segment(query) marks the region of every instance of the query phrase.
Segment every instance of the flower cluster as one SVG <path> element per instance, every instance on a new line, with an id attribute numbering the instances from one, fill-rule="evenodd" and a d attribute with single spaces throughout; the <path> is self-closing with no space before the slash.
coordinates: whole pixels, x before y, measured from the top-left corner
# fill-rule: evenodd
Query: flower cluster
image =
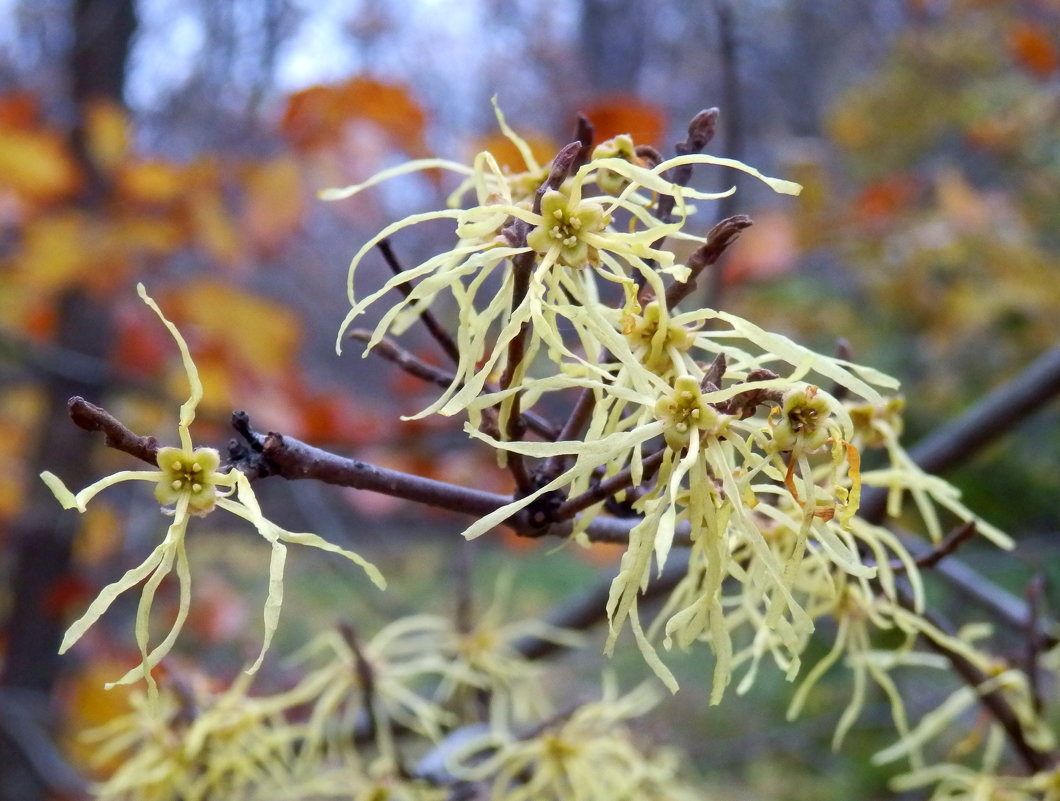
<path id="1" fill-rule="evenodd" d="M 711 308 L 678 309 L 701 265 L 680 263 L 666 242 L 681 242 L 703 254 L 712 243 L 688 230 L 695 202 L 719 197 L 687 188 L 677 169 L 695 164 L 730 167 L 753 174 L 779 193 L 797 194 L 800 188 L 736 162 L 687 152 L 673 159 L 647 158 L 629 137 L 619 137 L 592 149 L 568 145 L 544 168 L 497 111 L 502 130 L 524 156 L 524 172 L 505 172 L 489 152 L 480 153 L 469 167 L 423 160 L 381 174 L 363 184 L 325 193 L 336 200 L 400 173 L 443 166 L 465 176 L 446 209 L 412 216 L 388 226 L 357 251 L 349 272 L 350 311 L 338 335 L 393 288 L 404 287 L 404 297 L 385 310 L 367 342 L 366 354 L 387 335 L 401 333 L 442 295 L 450 295 L 457 309 L 459 358 L 447 389 L 418 416 L 466 414 L 465 433 L 495 449 L 500 465 L 516 457 L 525 472 L 512 502 L 472 523 L 463 534 L 471 539 L 536 508 L 573 509 L 544 523 L 569 522 L 575 540 L 587 546 L 594 521 L 622 506 L 631 519 L 627 546 L 607 604 L 610 652 L 627 623 L 646 662 L 672 691 L 678 683 L 657 650 L 706 643 L 715 655 L 711 700 L 717 704 L 738 674 L 737 689 L 746 692 L 767 659 L 798 684 L 789 713 L 796 716 L 822 675 L 839 662 L 851 669 L 855 690 L 836 727 L 837 746 L 862 711 L 870 680 L 888 697 L 899 738 L 894 751 L 919 769 L 926 723 L 911 725 L 891 671 L 898 667 L 938 666 L 911 646 L 922 637 L 962 654 L 962 643 L 926 621 L 920 569 L 899 537 L 857 515 L 864 490 L 886 493 L 886 514 L 897 518 L 910 498 L 930 543 L 943 541 L 946 517 L 965 522 L 998 547 L 1012 547 L 1011 539 L 966 509 L 953 486 L 922 471 L 898 443 L 904 403 L 894 379 L 868 367 L 814 352 L 737 315 Z M 453 245 L 362 297 L 354 285 L 365 258 L 380 241 L 412 225 L 440 219 L 453 220 Z M 567 750 L 538 740 L 531 748 L 508 744 L 486 762 L 499 778 L 492 791 L 504 795 L 508 778 L 517 774 L 545 782 L 566 771 Z M 535 439 L 508 418 L 512 410 L 553 409 L 565 398 L 577 398 L 565 438 Z M 681 575 L 651 623 L 642 624 L 637 603 L 657 574 L 676 567 Z M 811 669 L 803 670 L 802 657 L 820 621 L 834 621 L 835 644 Z M 862 453 L 878 451 L 886 464 L 862 471 Z M 1012 672 L 1003 688 L 1021 710 Z M 883 637 L 906 645 L 881 652 L 877 644 Z"/>

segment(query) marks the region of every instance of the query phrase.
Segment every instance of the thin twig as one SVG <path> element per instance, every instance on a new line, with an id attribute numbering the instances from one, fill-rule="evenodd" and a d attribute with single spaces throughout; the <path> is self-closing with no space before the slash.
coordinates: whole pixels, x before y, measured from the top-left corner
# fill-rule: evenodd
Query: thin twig
<path id="1" fill-rule="evenodd" d="M 91 403 L 78 395 L 69 399 L 68 408 L 71 419 L 78 427 L 91 432 L 102 432 L 105 436 L 105 442 L 108 446 L 125 452 L 157 467 L 157 458 L 158 442 L 153 436 L 139 436 L 135 434 L 102 408 Z"/>
<path id="2" fill-rule="evenodd" d="M 1026 638 L 1026 648 L 1024 656 L 1024 671 L 1027 676 L 1032 705 L 1036 713 L 1040 714 L 1044 706 L 1041 688 L 1041 674 L 1039 662 L 1042 651 L 1041 632 L 1042 607 L 1045 595 L 1046 581 L 1044 573 L 1036 573 L 1028 583 L 1025 593 L 1028 614 L 1025 624 Z"/>
<path id="3" fill-rule="evenodd" d="M 956 552 L 963 544 L 967 542 L 975 535 L 977 530 L 975 520 L 964 523 L 953 530 L 936 546 L 914 558 L 914 564 L 919 568 L 932 568 L 939 564 L 942 560 Z M 904 573 L 907 569 L 906 563 L 899 560 L 892 560 L 889 566 L 893 573 Z"/>
<path id="4" fill-rule="evenodd" d="M 455 379 L 454 375 L 421 360 L 387 337 L 383 337 L 375 346 L 372 352 L 390 361 L 413 376 L 430 383 L 443 387 L 449 387 Z M 558 432 L 556 426 L 535 411 L 521 411 L 522 424 L 526 430 L 531 431 L 547 440 L 556 440 Z M 355 329 L 349 332 L 348 337 L 357 341 L 368 342 L 373 334 L 365 329 Z M 487 382 L 483 389 L 488 393 L 496 391 L 496 386 Z"/>
<path id="5" fill-rule="evenodd" d="M 450 386 L 455 379 L 453 374 L 422 361 L 387 337 L 383 337 L 374 346 L 371 352 L 391 362 L 409 374 L 426 382 L 446 388 Z M 365 329 L 353 329 L 347 335 L 349 339 L 366 343 L 372 339 L 373 332 Z"/>
<path id="6" fill-rule="evenodd" d="M 595 393 L 592 388 L 584 387 L 580 392 L 569 416 L 562 428 L 554 439 L 555 442 L 571 441 L 579 437 L 584 427 L 591 417 L 595 402 Z M 550 480 L 560 474 L 564 468 L 566 460 L 563 455 L 555 455 L 547 458 L 539 468 L 539 475 L 543 478 Z"/>
<path id="7" fill-rule="evenodd" d="M 668 287 L 666 293 L 666 304 L 668 309 L 673 309 L 686 297 L 696 289 L 697 279 L 706 268 L 716 264 L 721 255 L 736 241 L 742 232 L 753 224 L 751 218 L 745 215 L 736 215 L 722 220 L 709 231 L 706 237 L 707 241 L 696 250 L 689 259 L 688 263 L 691 273 L 686 282 L 675 282 Z M 645 294 L 646 289 L 642 289 L 640 294 Z"/>
<path id="8" fill-rule="evenodd" d="M 548 191 L 558 189 L 569 173 L 571 166 L 583 149 L 582 141 L 574 141 L 563 147 L 554 158 L 549 174 L 536 190 L 533 206 L 534 213 L 540 214 L 543 195 Z M 512 257 L 513 290 L 510 310 L 513 315 L 524 301 L 527 294 L 537 257 L 531 249 Z M 508 343 L 507 361 L 499 383 L 501 391 L 511 387 L 518 371 L 523 365 L 526 343 L 531 327 L 530 321 L 526 320 L 521 325 L 518 332 Z M 521 492 L 531 492 L 536 489 L 521 454 L 508 453 L 507 462 Z M 506 431 L 509 440 L 520 440 L 524 432 L 520 417 L 521 405 L 521 392 L 516 392 L 510 397 Z M 532 227 L 524 221 L 516 220 L 503 231 L 512 246 L 519 248 L 527 246 L 527 237 Z"/>
<path id="9" fill-rule="evenodd" d="M 570 519 L 594 505 L 611 497 L 633 485 L 632 467 L 628 467 L 607 479 L 596 484 L 580 495 L 570 499 L 560 505 L 555 514 L 555 519 L 558 521 Z M 665 447 L 643 459 L 642 464 L 642 469 L 645 475 L 651 475 L 661 465 L 666 453 Z"/>
<path id="10" fill-rule="evenodd" d="M 432 336 L 446 354 L 455 364 L 459 364 L 460 354 L 457 344 L 429 309 L 425 309 L 420 312 L 419 317 Z M 377 245 L 390 269 L 396 274 L 404 273 L 404 267 L 397 258 L 388 240 L 383 238 Z M 412 293 L 412 287 L 407 283 L 402 283 L 397 288 L 407 297 Z"/>

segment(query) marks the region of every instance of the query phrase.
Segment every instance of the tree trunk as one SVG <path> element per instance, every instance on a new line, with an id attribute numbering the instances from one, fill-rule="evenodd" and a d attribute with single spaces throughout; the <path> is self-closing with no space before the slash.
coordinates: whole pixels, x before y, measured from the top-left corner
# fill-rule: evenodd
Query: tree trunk
<path id="1" fill-rule="evenodd" d="M 67 771 L 47 736 L 50 696 L 59 671 L 57 652 L 65 623 L 55 605 L 69 569 L 78 516 L 62 511 L 42 482 L 31 483 L 25 509 L 12 531 L 13 573 L 13 604 L 6 631 L 7 649 L 0 682 L 0 801 L 41 801 L 56 794 L 71 795 L 79 793 L 78 779 Z M 136 25 L 133 0 L 75 0 L 73 11 L 73 46 L 70 56 L 70 93 L 79 113 L 87 99 L 101 96 L 121 103 L 129 45 Z M 99 399 L 105 390 L 106 374 L 77 379 L 52 374 L 45 381 L 46 408 L 30 475 L 56 467 L 78 488 L 92 479 L 92 455 L 96 442 L 70 424 L 65 400 L 76 394 Z M 57 300 L 59 327 L 55 343 L 61 352 L 81 353 L 104 364 L 111 345 L 113 321 L 104 300 L 74 288 Z M 80 125 L 71 134 L 71 144 L 89 178 L 81 204 L 87 208 L 100 201 L 106 189 L 85 156 Z"/>

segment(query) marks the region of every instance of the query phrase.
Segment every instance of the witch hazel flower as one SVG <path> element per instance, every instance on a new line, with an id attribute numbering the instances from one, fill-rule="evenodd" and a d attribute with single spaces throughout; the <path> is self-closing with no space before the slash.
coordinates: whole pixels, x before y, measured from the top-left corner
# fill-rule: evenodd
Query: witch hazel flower
<path id="1" fill-rule="evenodd" d="M 124 470 L 105 477 L 75 494 L 52 472 L 45 471 L 40 476 L 65 509 L 76 509 L 83 514 L 92 498 L 109 487 L 127 481 L 153 482 L 155 497 L 171 520 L 164 538 L 140 564 L 103 589 L 81 617 L 68 628 L 60 647 L 60 654 L 71 648 L 123 593 L 144 582 L 135 620 L 135 636 L 142 662 L 108 687 L 145 679 L 152 690 L 156 687 L 150 671 L 171 651 L 188 615 L 191 599 L 191 574 L 184 540 L 192 516 L 205 516 L 219 507 L 251 523 L 272 546 L 268 593 L 264 607 L 264 640 L 258 657 L 248 669 L 251 674 L 259 668 L 278 624 L 283 598 L 283 578 L 288 544 L 300 544 L 344 556 L 362 568 L 372 582 L 382 590 L 386 582 L 376 567 L 355 553 L 327 541 L 315 534 L 288 531 L 267 519 L 262 512 L 248 478 L 236 468 L 220 471 L 220 454 L 213 448 L 195 447 L 189 431 L 204 390 L 185 340 L 139 283 L 137 290 L 142 300 L 158 316 L 174 338 L 180 352 L 190 390 L 189 398 L 179 407 L 178 445 L 157 449 L 157 470 Z M 162 580 L 175 570 L 179 585 L 178 611 L 167 635 L 152 648 L 149 633 L 151 609 Z"/>

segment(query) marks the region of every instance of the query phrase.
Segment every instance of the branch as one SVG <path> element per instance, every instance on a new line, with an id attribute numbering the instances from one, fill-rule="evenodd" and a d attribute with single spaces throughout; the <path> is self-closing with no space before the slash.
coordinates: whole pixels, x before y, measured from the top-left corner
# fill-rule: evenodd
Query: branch
<path id="1" fill-rule="evenodd" d="M 91 432 L 102 432 L 105 436 L 105 443 L 110 447 L 123 451 L 156 467 L 158 444 L 153 436 L 138 436 L 102 408 L 90 403 L 80 396 L 69 398 L 68 409 L 71 419 L 78 427 Z"/>
<path id="2" fill-rule="evenodd" d="M 421 360 L 387 337 L 383 337 L 374 347 L 372 352 L 393 363 L 411 375 L 424 381 L 446 388 L 450 386 L 455 379 L 454 375 Z M 556 440 L 559 432 L 552 423 L 536 412 L 524 410 L 521 414 L 521 423 L 527 430 L 532 431 L 547 440 Z M 362 342 L 368 342 L 373 334 L 365 329 L 354 329 L 347 334 L 350 339 Z M 495 386 L 488 382 L 484 386 L 486 392 L 496 392 Z"/>
<path id="3" fill-rule="evenodd" d="M 437 320 L 430 309 L 425 309 L 420 312 L 419 317 L 443 351 L 455 364 L 459 362 L 460 355 L 458 346 L 449 334 Z M 379 249 L 391 270 L 396 274 L 404 273 L 404 267 L 397 258 L 388 240 L 383 238 L 378 244 Z M 407 297 L 412 293 L 412 287 L 407 283 L 401 283 L 397 288 Z"/>
<path id="4" fill-rule="evenodd" d="M 735 215 L 722 220 L 711 229 L 707 236 L 707 241 L 694 252 L 688 263 L 691 273 L 687 281 L 671 284 L 666 291 L 666 304 L 668 309 L 672 309 L 696 289 L 697 279 L 706 268 L 715 265 L 725 251 L 733 244 L 743 231 L 754 223 L 747 215 Z"/>

